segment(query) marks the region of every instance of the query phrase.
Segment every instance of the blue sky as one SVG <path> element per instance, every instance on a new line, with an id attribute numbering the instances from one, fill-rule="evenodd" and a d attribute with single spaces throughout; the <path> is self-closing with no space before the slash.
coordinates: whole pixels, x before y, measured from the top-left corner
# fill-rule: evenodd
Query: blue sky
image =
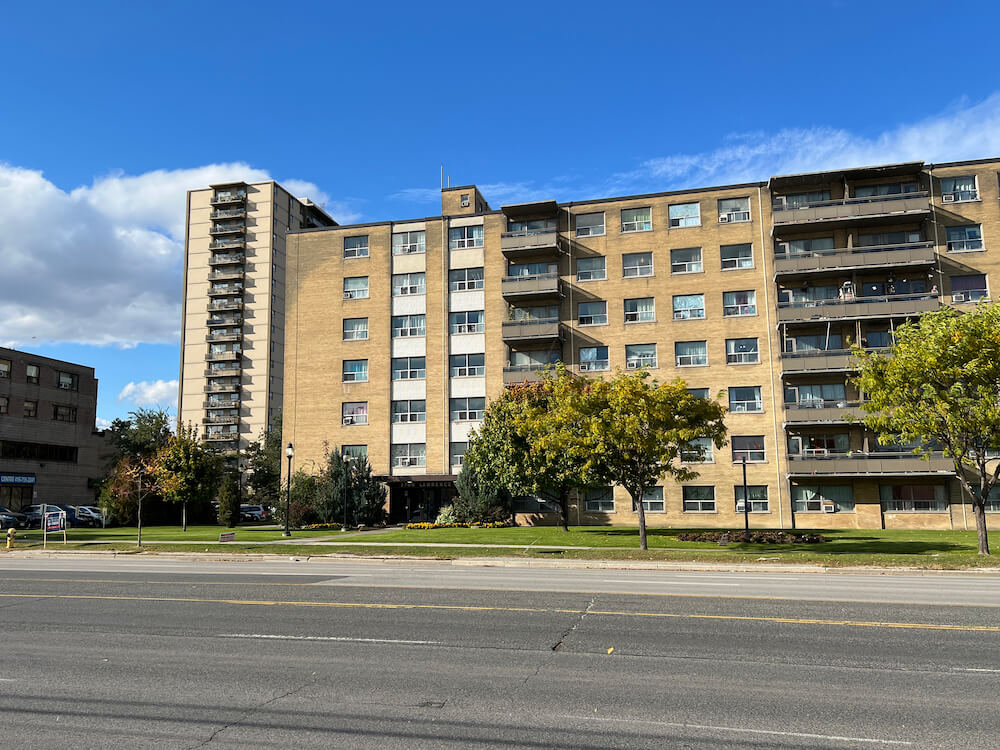
<path id="1" fill-rule="evenodd" d="M 286 6 L 242 0 L 239 4 L 191 2 L 14 4 L 4 9 L 0 40 L 0 343 L 94 366 L 101 383 L 98 416 L 107 421 L 140 405 L 173 403 L 178 366 L 184 191 L 216 179 L 271 177 L 320 202 L 340 221 L 427 216 L 438 211 L 439 168 L 443 165 L 455 184 L 478 183 L 492 205 L 546 197 L 564 200 L 760 179 L 775 173 L 917 158 L 931 161 L 1000 156 L 1000 94 L 994 40 L 1000 17 L 995 2 L 896 2 L 626 3 L 300 3 Z"/>

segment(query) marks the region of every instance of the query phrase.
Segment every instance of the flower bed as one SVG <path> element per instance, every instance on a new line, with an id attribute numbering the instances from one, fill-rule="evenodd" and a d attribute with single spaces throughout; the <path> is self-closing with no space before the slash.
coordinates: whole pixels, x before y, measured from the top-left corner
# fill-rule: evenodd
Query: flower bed
<path id="1" fill-rule="evenodd" d="M 826 538 L 817 534 L 796 534 L 783 531 L 763 530 L 750 530 L 750 544 L 808 544 L 826 542 Z M 727 530 L 723 531 L 687 532 L 676 535 L 679 541 L 705 542 L 714 542 L 722 546 L 746 542 L 745 531 Z"/>
<path id="2" fill-rule="evenodd" d="M 459 522 L 449 523 L 440 523 L 424 522 L 407 524 L 404 529 L 413 530 L 424 530 L 450 528 L 482 528 L 487 529 L 512 527 L 514 524 L 508 521 L 502 521 L 500 522 L 474 523 L 463 523 Z"/>

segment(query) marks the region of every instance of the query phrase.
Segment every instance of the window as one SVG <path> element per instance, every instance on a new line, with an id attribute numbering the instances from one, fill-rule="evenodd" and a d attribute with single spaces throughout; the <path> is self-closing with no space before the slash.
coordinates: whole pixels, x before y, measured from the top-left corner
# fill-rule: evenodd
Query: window
<path id="1" fill-rule="evenodd" d="M 596 325 L 604 325 L 608 323 L 607 312 L 607 301 L 596 301 L 594 302 L 579 303 L 578 308 L 578 323 L 581 326 Z"/>
<path id="2" fill-rule="evenodd" d="M 811 204 L 825 202 L 831 200 L 831 194 L 829 190 L 820 190 L 787 194 L 782 196 L 778 196 L 774 207 L 779 210 L 784 209 L 795 209 L 809 206 Z"/>
<path id="3" fill-rule="evenodd" d="M 575 216 L 576 228 L 576 237 L 593 236 L 601 236 L 605 234 L 605 220 L 603 211 L 594 213 L 580 214 Z"/>
<path id="4" fill-rule="evenodd" d="M 368 235 L 360 236 L 344 237 L 344 258 L 369 257 L 369 239 Z"/>
<path id="5" fill-rule="evenodd" d="M 484 331 L 484 311 L 462 311 L 464 312 L 450 313 L 449 318 L 449 329 L 451 334 L 459 334 L 480 333 Z"/>
<path id="6" fill-rule="evenodd" d="M 560 361 L 560 352 L 556 351 L 515 351 L 511 350 L 509 354 L 508 361 L 510 367 L 527 368 L 536 368 L 540 369 L 550 365 L 554 365 Z"/>
<path id="7" fill-rule="evenodd" d="M 726 364 L 746 364 L 759 362 L 759 347 L 757 338 L 744 338 L 740 339 L 726 339 Z"/>
<path id="8" fill-rule="evenodd" d="M 1000 487 L 995 487 L 990 490 L 985 502 L 985 508 L 986 512 L 1000 512 Z M 1000 180 L 1000 175 L 998 175 L 998 180 Z"/>
<path id="9" fill-rule="evenodd" d="M 585 512 L 600 513 L 614 512 L 614 508 L 613 491 L 611 487 L 595 487 L 586 489 L 583 494 L 584 506 Z"/>
<path id="10" fill-rule="evenodd" d="M 9 379 L 11 370 L 11 362 L 8 360 L 0 360 L 0 379 Z"/>
<path id="11" fill-rule="evenodd" d="M 734 223 L 749 222 L 751 218 L 750 211 L 750 203 L 749 198 L 737 198 L 733 199 L 724 199 L 718 200 L 719 223 Z"/>
<path id="12" fill-rule="evenodd" d="M 785 401 L 787 405 L 793 405 L 799 408 L 821 408 L 841 406 L 846 408 L 846 388 L 844 383 L 834 383 L 830 384 L 803 384 L 795 386 L 786 386 L 785 391 Z"/>
<path id="13" fill-rule="evenodd" d="M 393 358 L 391 364 L 393 380 L 423 380 L 426 376 L 426 372 L 425 357 L 403 357 L 399 358 Z"/>
<path id="14" fill-rule="evenodd" d="M 956 276 L 950 277 L 952 295 L 951 297 L 952 302 L 972 302 L 988 297 L 987 283 L 985 274 L 974 274 L 976 275 Z"/>
<path id="15" fill-rule="evenodd" d="M 425 230 L 419 230 L 417 231 L 400 232 L 392 234 L 392 254 L 397 255 L 419 253 L 425 253 Z"/>
<path id="16" fill-rule="evenodd" d="M 687 390 L 693 397 L 698 398 L 706 399 L 710 398 L 710 392 L 709 388 L 688 388 Z"/>
<path id="17" fill-rule="evenodd" d="M 79 377 L 77 374 L 60 371 L 57 374 L 57 388 L 64 390 L 79 391 Z M 234 350 L 239 351 L 239 345 L 234 345 Z"/>
<path id="18" fill-rule="evenodd" d="M 412 273 L 396 274 L 392 275 L 392 296 L 398 296 L 425 294 L 425 272 L 416 272 Z"/>
<path id="19" fill-rule="evenodd" d="M 683 512 L 715 512 L 716 510 L 714 486 L 682 486 L 683 504 Z"/>
<path id="20" fill-rule="evenodd" d="M 885 511 L 902 512 L 947 512 L 947 504 L 946 489 L 944 485 L 879 485 L 880 497 Z"/>
<path id="21" fill-rule="evenodd" d="M 679 367 L 692 366 L 703 366 L 708 364 L 707 351 L 707 341 L 690 341 L 688 342 L 675 342 L 675 366 Z"/>
<path id="22" fill-rule="evenodd" d="M 77 410 L 75 407 L 62 405 L 53 405 L 53 419 L 57 421 L 70 422 L 77 422 Z"/>
<path id="23" fill-rule="evenodd" d="M 606 279 L 606 260 L 604 256 L 598 257 L 581 258 L 577 259 L 576 281 L 586 281 L 602 280 Z"/>
<path id="24" fill-rule="evenodd" d="M 825 456 L 832 454 L 846 454 L 850 446 L 850 439 L 848 433 L 836 433 L 834 434 L 806 435 L 789 435 L 788 440 L 788 452 L 790 456 L 806 457 Z M 896 449 L 881 448 L 885 450 L 894 450 Z"/>
<path id="25" fill-rule="evenodd" d="M 832 505 L 836 511 L 852 512 L 856 509 L 853 497 L 853 488 L 849 485 L 796 485 L 791 488 L 791 493 L 794 512 L 823 512 L 823 505 Z"/>
<path id="26" fill-rule="evenodd" d="M 342 367 L 342 379 L 344 383 L 353 382 L 368 382 L 368 359 L 361 360 L 344 360 Z"/>
<path id="27" fill-rule="evenodd" d="M 855 188 L 855 197 L 859 198 L 866 197 L 874 197 L 914 193 L 918 191 L 918 187 L 917 183 L 888 183 L 886 184 L 859 186 Z"/>
<path id="28" fill-rule="evenodd" d="M 730 412 L 736 413 L 759 412 L 763 411 L 762 403 L 761 386 L 729 387 L 729 406 Z"/>
<path id="29" fill-rule="evenodd" d="M 460 207 L 465 208 L 470 207 L 470 194 L 460 194 Z"/>
<path id="30" fill-rule="evenodd" d="M 449 250 L 480 247 L 483 247 L 484 241 L 484 227 L 481 225 L 475 226 L 457 227 L 449 228 Z"/>
<path id="31" fill-rule="evenodd" d="M 756 315 L 756 296 L 754 290 L 744 290 L 746 291 L 723 292 L 723 312 L 725 317 L 750 316 Z"/>
<path id="32" fill-rule="evenodd" d="M 394 423 L 422 423 L 426 421 L 426 400 L 394 400 L 391 405 L 391 421 Z"/>
<path id="33" fill-rule="evenodd" d="M 663 486 L 658 486 L 649 489 L 642 495 L 642 503 L 644 511 L 649 512 L 664 512 L 665 508 L 663 497 Z M 633 503 L 633 511 L 636 511 L 635 503 Z"/>
<path id="34" fill-rule="evenodd" d="M 580 348 L 580 371 L 605 371 L 609 369 L 609 351 L 607 346 L 598 346 L 596 347 L 584 347 Z"/>
<path id="35" fill-rule="evenodd" d="M 508 220 L 508 232 L 526 235 L 530 235 L 547 232 L 555 231 L 557 228 L 557 220 L 553 217 L 550 218 L 522 220 Z"/>
<path id="36" fill-rule="evenodd" d="M 343 281 L 344 298 L 345 300 L 369 298 L 369 279 L 366 275 L 362 277 L 345 277 Z"/>
<path id="37" fill-rule="evenodd" d="M 740 463 L 745 459 L 748 463 L 753 462 L 763 462 L 766 460 L 764 443 L 764 436 L 732 436 L 731 439 L 733 463 Z"/>
<path id="38" fill-rule="evenodd" d="M 646 277 L 653 275 L 653 259 L 651 251 L 641 253 L 632 253 L 623 255 L 623 278 Z"/>
<path id="39" fill-rule="evenodd" d="M 947 227 L 947 252 L 957 252 L 977 250 L 983 250 L 981 226 L 980 224 L 961 226 Z"/>
<path id="40" fill-rule="evenodd" d="M 769 512 L 769 508 L 768 489 L 766 485 L 747 485 L 746 490 L 746 497 L 749 498 L 749 512 L 754 513 L 765 513 Z M 734 494 L 736 507 L 736 511 L 742 513 L 745 499 L 744 494 L 744 488 L 741 484 L 734 486 Z"/>
<path id="41" fill-rule="evenodd" d="M 547 306 L 515 307 L 509 308 L 509 319 L 513 321 L 556 321 L 559 317 L 559 305 L 549 305 Z"/>
<path id="42" fill-rule="evenodd" d="M 38 384 L 39 380 L 40 370 L 39 366 L 30 364 L 26 366 L 26 379 L 28 383 Z"/>
<path id="43" fill-rule="evenodd" d="M 485 375 L 485 354 L 462 354 L 450 356 L 450 369 L 451 377 L 481 377 Z"/>
<path id="44" fill-rule="evenodd" d="M 367 402 L 342 402 L 342 425 L 368 425 L 368 406 Z"/>
<path id="45" fill-rule="evenodd" d="M 513 263 L 509 264 L 507 272 L 508 277 L 518 278 L 521 277 L 532 277 L 549 274 L 558 274 L 558 263 L 538 262 L 536 263 Z"/>
<path id="46" fill-rule="evenodd" d="M 624 323 L 655 322 L 655 303 L 652 297 L 647 298 L 627 299 L 624 302 Z"/>
<path id="47" fill-rule="evenodd" d="M 671 228 L 692 227 L 700 226 L 700 204 L 696 202 L 695 203 L 679 204 L 671 205 L 668 210 L 669 216 L 669 225 Z"/>
<path id="48" fill-rule="evenodd" d="M 426 444 L 393 444 L 390 448 L 392 467 L 422 467 L 426 466 Z"/>
<path id="49" fill-rule="evenodd" d="M 657 361 L 656 344 L 639 344 L 637 345 L 626 345 L 625 349 L 626 361 L 626 369 L 638 369 L 642 367 L 646 367 L 657 368 Z"/>
<path id="50" fill-rule="evenodd" d="M 414 315 L 392 316 L 392 334 L 394 338 L 425 336 L 426 330 L 426 316 L 423 314 Z"/>
<path id="51" fill-rule="evenodd" d="M 686 463 L 709 463 L 714 461 L 714 442 L 709 438 L 696 438 L 689 441 L 681 447 L 680 454 L 680 461 Z"/>
<path id="52" fill-rule="evenodd" d="M 702 253 L 702 249 L 698 247 L 692 248 L 675 249 L 670 251 L 671 265 L 671 274 L 703 272 Z"/>
<path id="53" fill-rule="evenodd" d="M 485 407 L 485 398 L 481 397 L 470 397 L 466 398 L 454 398 L 450 399 L 450 419 L 453 421 L 475 421 L 482 420 Z"/>
<path id="54" fill-rule="evenodd" d="M 841 350 L 843 346 L 842 336 L 839 334 L 830 334 L 828 335 L 799 335 L 786 339 L 785 346 L 787 352 L 793 352 L 804 353 L 816 351 L 832 351 Z"/>
<path id="55" fill-rule="evenodd" d="M 834 249 L 834 237 L 819 238 L 792 240 L 782 243 L 778 243 L 776 254 L 779 258 L 787 255 L 798 255 L 816 253 L 820 253 Z"/>
<path id="56" fill-rule="evenodd" d="M 78 449 L 74 447 L 48 444 L 5 440 L 1 440 L 0 445 L 0 458 L 45 461 L 60 461 L 76 463 L 78 458 Z"/>
<path id="57" fill-rule="evenodd" d="M 873 247 L 891 245 L 901 245 L 922 242 L 922 235 L 921 231 L 906 230 L 908 231 L 895 231 L 868 233 L 859 233 L 858 247 Z"/>
<path id="58" fill-rule="evenodd" d="M 457 269 L 449 271 L 449 287 L 450 291 L 467 291 L 483 289 L 484 285 L 483 267 L 469 268 Z"/>
<path id="59" fill-rule="evenodd" d="M 23 416 L 26 418 L 36 418 L 37 416 L 38 401 L 30 401 L 26 400 L 23 404 Z"/>
<path id="60" fill-rule="evenodd" d="M 746 242 L 745 244 L 725 245 L 721 246 L 720 251 L 722 270 L 748 269 L 754 267 L 752 244 Z"/>
<path id="61" fill-rule="evenodd" d="M 647 231 L 651 230 L 651 207 L 631 209 L 623 209 L 621 212 L 621 229 L 622 233 L 642 231 Z"/>
<path id="62" fill-rule="evenodd" d="M 343 322 L 343 341 L 358 340 L 368 340 L 368 318 L 346 318 Z"/>
<path id="63" fill-rule="evenodd" d="M 9 401 L 7 396 L 0 396 L 0 415 L 4 415 L 8 414 L 8 407 Z"/>
<path id="64" fill-rule="evenodd" d="M 451 442 L 450 445 L 451 466 L 462 466 L 464 462 L 464 457 L 468 448 L 468 442 Z"/>
<path id="65" fill-rule="evenodd" d="M 368 452 L 367 449 L 367 445 L 341 445 L 341 456 L 345 459 L 359 461 L 367 461 Z"/>
<path id="66" fill-rule="evenodd" d="M 951 203 L 969 201 L 974 201 L 979 199 L 976 177 L 973 175 L 949 178 L 941 178 L 942 200 L 943 203 Z"/>
<path id="67" fill-rule="evenodd" d="M 673 320 L 700 319 L 705 317 L 704 294 L 695 294 L 693 295 L 677 295 L 673 296 Z"/>

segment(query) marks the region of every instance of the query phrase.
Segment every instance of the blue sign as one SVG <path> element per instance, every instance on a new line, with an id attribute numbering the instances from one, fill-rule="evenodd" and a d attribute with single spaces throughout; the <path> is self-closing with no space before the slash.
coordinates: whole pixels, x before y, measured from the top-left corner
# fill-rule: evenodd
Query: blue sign
<path id="1" fill-rule="evenodd" d="M 66 516 L 66 512 L 50 512 L 45 514 L 45 528 L 46 532 L 61 531 L 65 530 L 66 526 L 65 520 Z"/>
<path id="2" fill-rule="evenodd" d="M 9 485 L 13 484 L 20 485 L 32 485 L 36 483 L 35 474 L 0 474 L 0 484 L 4 484 Z"/>

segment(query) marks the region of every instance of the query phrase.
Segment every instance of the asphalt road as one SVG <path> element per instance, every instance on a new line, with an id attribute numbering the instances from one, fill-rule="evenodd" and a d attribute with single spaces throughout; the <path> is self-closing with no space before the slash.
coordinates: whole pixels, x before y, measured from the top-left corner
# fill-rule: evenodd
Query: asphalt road
<path id="1" fill-rule="evenodd" d="M 0 564 L 0 624 L 4 654 L 0 674 L 1 748 L 693 748 L 1000 748 L 996 700 L 1000 687 L 1000 579 L 994 576 L 960 576 L 716 573 L 543 569 L 366 563 L 183 563 L 178 561 L 4 558 Z"/>

